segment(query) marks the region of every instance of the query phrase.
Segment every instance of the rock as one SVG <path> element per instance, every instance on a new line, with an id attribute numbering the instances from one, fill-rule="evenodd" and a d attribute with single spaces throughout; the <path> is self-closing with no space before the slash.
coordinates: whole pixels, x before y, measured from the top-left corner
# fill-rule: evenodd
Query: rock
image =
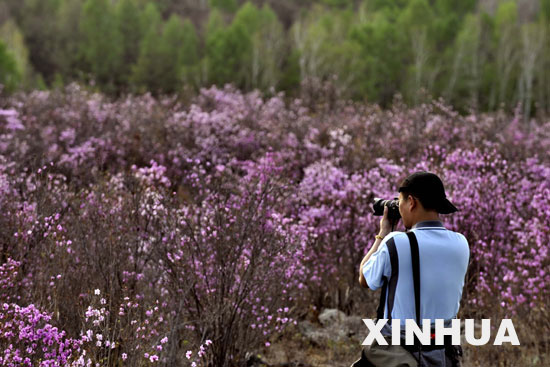
<path id="1" fill-rule="evenodd" d="M 298 330 L 303 334 L 307 334 L 315 331 L 319 328 L 311 322 L 307 320 L 305 320 L 303 321 L 298 322 Z"/>
<path id="2" fill-rule="evenodd" d="M 345 319 L 342 325 L 343 330 L 345 330 L 348 337 L 349 337 L 360 343 L 362 343 L 367 336 L 368 330 L 365 325 L 360 316 L 350 316 Z"/>
<path id="3" fill-rule="evenodd" d="M 317 345 L 322 345 L 328 341 L 343 341 L 351 339 L 362 342 L 366 335 L 363 335 L 364 324 L 359 316 L 347 316 L 342 311 L 335 309 L 324 309 L 319 315 L 319 320 L 322 326 L 317 325 L 307 320 L 302 321 L 298 323 L 298 329 L 302 335 Z"/>
<path id="4" fill-rule="evenodd" d="M 347 317 L 344 312 L 341 311 L 336 309 L 324 309 L 319 315 L 319 320 L 322 325 L 326 327 L 329 327 L 343 322 Z"/>
<path id="5" fill-rule="evenodd" d="M 298 328 L 301 334 L 306 338 L 318 345 L 323 345 L 326 341 L 330 339 L 329 332 L 323 328 L 319 327 L 315 325 L 309 321 L 306 320 L 298 323 Z"/>

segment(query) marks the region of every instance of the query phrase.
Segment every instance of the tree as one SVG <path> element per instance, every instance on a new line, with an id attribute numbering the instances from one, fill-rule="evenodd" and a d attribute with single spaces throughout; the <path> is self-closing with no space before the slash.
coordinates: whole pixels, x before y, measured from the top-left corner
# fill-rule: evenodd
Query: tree
<path id="1" fill-rule="evenodd" d="M 0 26 L 0 42 L 5 42 L 5 48 L 13 58 L 17 69 L 19 73 L 20 81 L 27 86 L 30 86 L 31 67 L 29 61 L 29 52 L 25 44 L 23 35 L 15 23 L 10 19 Z"/>
<path id="2" fill-rule="evenodd" d="M 477 15 L 467 15 L 455 40 L 453 50 L 453 58 L 445 91 L 443 94 L 447 100 L 457 106 L 469 106 L 477 109 L 479 96 L 482 55 L 480 51 L 481 31 L 481 18 Z"/>
<path id="3" fill-rule="evenodd" d="M 147 89 L 156 92 L 162 89 L 160 81 L 161 75 L 161 60 L 159 60 L 161 32 L 160 34 L 161 24 L 161 19 L 160 14 L 154 3 L 149 2 L 146 7 L 141 17 L 143 23 L 148 25 L 145 35 L 140 44 L 138 61 L 132 68 L 131 82 L 134 88 L 143 93 Z"/>
<path id="4" fill-rule="evenodd" d="M 300 57 L 299 52 L 295 49 L 290 49 L 290 55 L 284 59 L 281 68 L 281 78 L 279 82 L 279 89 L 285 91 L 287 95 L 295 95 L 299 89 L 300 85 L 300 68 L 299 61 Z"/>
<path id="5" fill-rule="evenodd" d="M 540 3 L 541 11 L 539 15 L 540 16 L 540 20 L 547 23 L 550 22 L 550 0 L 540 0 Z"/>
<path id="6" fill-rule="evenodd" d="M 65 80 L 82 79 L 81 71 L 87 70 L 87 61 L 84 57 L 84 53 L 80 52 L 84 40 L 80 28 L 80 23 L 83 5 L 81 1 L 62 0 L 56 14 L 56 30 L 55 45 L 54 58 L 57 70 L 51 82 L 56 82 L 65 79 Z"/>
<path id="7" fill-rule="evenodd" d="M 518 51 L 521 47 L 519 37 L 519 29 L 517 15 L 517 6 L 515 1 L 510 0 L 500 3 L 495 16 L 495 23 L 494 34 L 496 45 L 496 71 L 498 76 L 496 79 L 496 90 L 492 102 L 497 104 L 510 102 L 514 104 L 513 95 L 515 88 L 509 84 L 518 78 L 513 74 L 517 74 L 519 57 L 520 55 Z M 493 103 L 489 108 L 495 107 Z"/>
<path id="8" fill-rule="evenodd" d="M 114 87 L 113 84 L 117 75 L 122 65 L 122 37 L 118 28 L 115 16 L 109 0 L 87 0 L 84 4 L 81 22 L 81 31 L 83 35 L 83 41 L 81 47 L 81 51 L 89 69 L 92 73 L 99 85 L 104 87 L 108 90 L 112 91 Z"/>
<path id="9" fill-rule="evenodd" d="M 182 73 L 183 61 L 183 46 L 185 38 L 185 31 L 182 20 L 177 15 L 173 14 L 164 26 L 158 50 L 158 56 L 160 64 L 160 79 L 159 81 L 160 87 L 164 92 L 171 93 L 178 91 L 182 87 L 183 77 Z"/>
<path id="10" fill-rule="evenodd" d="M 362 5 L 368 12 L 374 13 L 379 11 L 383 12 L 385 16 L 398 14 L 400 10 L 402 10 L 407 4 L 409 0 L 365 0 Z"/>
<path id="11" fill-rule="evenodd" d="M 412 64 L 408 68 L 408 73 L 407 82 L 404 89 L 405 96 L 416 105 L 419 101 L 419 93 L 422 88 L 430 92 L 432 86 L 432 82 L 438 70 L 432 58 L 434 48 L 433 23 L 434 16 L 431 8 L 426 0 L 411 0 L 408 5 L 400 15 L 398 19 L 399 29 L 407 35 L 409 45 L 406 49 L 411 57 Z"/>
<path id="12" fill-rule="evenodd" d="M 161 26 L 160 15 L 154 4 L 150 3 L 147 7 L 143 16 L 147 21 L 149 27 L 140 47 L 140 52 L 137 63 L 133 69 L 132 82 L 140 91 L 150 90 L 154 93 L 173 93 L 181 91 L 184 83 L 194 86 L 198 86 L 200 79 L 198 75 L 199 71 L 198 39 L 193 24 L 188 20 L 184 22 L 179 16 L 173 14 L 165 24 Z"/>
<path id="13" fill-rule="evenodd" d="M 117 3 L 115 11 L 117 27 L 121 36 L 122 52 L 122 64 L 126 66 L 121 69 L 119 77 L 121 83 L 127 86 L 130 82 L 131 72 L 132 68 L 127 66 L 136 64 L 138 60 L 140 49 L 140 44 L 144 36 L 146 30 L 148 26 L 145 22 L 135 0 L 121 0 Z"/>
<path id="14" fill-rule="evenodd" d="M 215 9 L 211 14 L 208 25 L 205 46 L 207 75 L 210 83 L 221 85 L 222 84 L 233 82 L 239 87 L 244 87 L 244 77 L 242 71 L 243 60 L 251 49 L 251 39 L 247 28 L 250 26 L 239 22 L 234 22 L 229 27 L 225 27 L 218 12 Z"/>
<path id="15" fill-rule="evenodd" d="M 237 1 L 235 0 L 210 0 L 209 2 L 211 7 L 219 9 L 223 11 L 229 12 L 233 12 L 237 10 L 238 6 Z"/>
<path id="16" fill-rule="evenodd" d="M 403 67 L 405 60 L 405 52 L 407 40 L 403 33 L 392 19 L 396 19 L 389 9 L 375 12 L 363 22 L 353 27 L 350 38 L 359 45 L 362 81 L 360 87 L 361 95 L 366 96 L 368 100 L 379 103 L 384 107 L 391 103 L 394 96 L 399 90 L 406 75 L 406 72 Z"/>
<path id="17" fill-rule="evenodd" d="M 279 21 L 274 11 L 266 3 L 260 12 L 261 26 L 254 35 L 253 42 L 253 66 L 257 66 L 257 68 L 253 68 L 252 85 L 264 89 L 277 86 L 281 77 L 280 71 L 287 51 L 287 46 L 283 26 Z"/>
<path id="18" fill-rule="evenodd" d="M 536 23 L 528 23 L 521 26 L 521 38 L 522 52 L 521 73 L 519 83 L 519 100 L 522 104 L 524 112 L 524 119 L 527 120 L 531 114 L 531 106 L 533 98 L 533 84 L 541 54 L 544 48 L 544 43 L 546 40 L 545 28 L 542 24 Z"/>
<path id="19" fill-rule="evenodd" d="M 333 7 L 346 8 L 353 8 L 355 1 L 353 0 L 321 0 L 321 2 L 327 5 Z"/>
<path id="20" fill-rule="evenodd" d="M 192 22 L 187 19 L 183 23 L 183 36 L 181 48 L 181 59 L 182 69 L 181 71 L 183 83 L 197 88 L 201 83 L 200 70 L 200 59 L 198 47 L 199 47 L 199 40 L 194 26 Z"/>
<path id="21" fill-rule="evenodd" d="M 8 51 L 6 45 L 0 40 L 0 84 L 8 91 L 13 91 L 17 86 L 20 81 L 21 77 L 21 73 L 18 67 L 13 54 Z"/>
<path id="22" fill-rule="evenodd" d="M 255 88 L 259 88 L 266 89 L 272 86 L 276 86 L 279 79 L 279 71 L 282 64 L 282 60 L 284 49 L 284 35 L 282 26 L 278 20 L 276 15 L 270 7 L 265 5 L 261 10 L 251 3 L 247 1 L 238 11 L 230 27 L 232 31 L 236 32 L 240 29 L 245 30 L 249 40 L 243 40 L 243 52 L 241 59 L 241 66 L 238 72 L 242 78 L 241 82 L 246 89 Z"/>
<path id="23" fill-rule="evenodd" d="M 21 29 L 25 39 L 25 44 L 29 51 L 29 59 L 33 69 L 44 76 L 47 82 L 51 81 L 57 69 L 56 56 L 52 50 L 56 50 L 57 34 L 57 26 L 53 19 L 56 19 L 56 14 L 58 10 L 60 0 L 18 0 L 17 9 L 14 13 L 17 24 Z"/>
<path id="24" fill-rule="evenodd" d="M 466 15 L 474 13 L 478 0 L 464 0 L 460 1 L 450 0 L 435 0 L 434 2 L 430 2 L 434 14 L 433 25 L 433 33 L 432 35 L 438 51 L 442 50 L 453 43 Z"/>
<path id="25" fill-rule="evenodd" d="M 315 78 L 321 80 L 326 80 L 334 76 L 338 77 L 335 84 L 348 95 L 356 94 L 356 84 L 360 77 L 361 67 L 360 47 L 349 36 L 350 30 L 354 24 L 353 13 L 348 11 L 328 12 L 324 8 L 318 7 L 310 13 L 308 17 L 297 22 L 292 30 L 295 45 L 300 54 L 300 68 L 302 79 Z"/>

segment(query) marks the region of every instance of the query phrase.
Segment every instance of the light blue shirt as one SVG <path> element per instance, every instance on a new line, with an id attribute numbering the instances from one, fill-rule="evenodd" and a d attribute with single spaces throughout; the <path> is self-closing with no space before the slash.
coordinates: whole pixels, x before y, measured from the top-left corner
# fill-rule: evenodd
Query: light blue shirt
<path id="1" fill-rule="evenodd" d="M 419 252 L 421 300 L 421 319 L 431 319 L 433 324 L 435 319 L 450 319 L 456 317 L 459 309 L 466 273 L 469 261 L 469 246 L 467 240 L 462 234 L 446 229 L 441 221 L 424 221 L 415 224 L 411 229 L 417 237 Z M 401 325 L 405 325 L 405 319 L 416 319 L 414 290 L 410 246 L 406 233 L 394 231 L 388 234 L 382 241 L 378 249 L 363 266 L 362 271 L 369 288 L 373 290 L 380 288 L 383 284 L 382 276 L 386 276 L 389 280 L 391 273 L 391 266 L 387 242 L 390 238 L 394 239 L 398 256 L 399 270 L 392 313 L 392 319 L 401 319 Z M 383 318 L 388 318 L 387 311 L 387 294 Z"/>

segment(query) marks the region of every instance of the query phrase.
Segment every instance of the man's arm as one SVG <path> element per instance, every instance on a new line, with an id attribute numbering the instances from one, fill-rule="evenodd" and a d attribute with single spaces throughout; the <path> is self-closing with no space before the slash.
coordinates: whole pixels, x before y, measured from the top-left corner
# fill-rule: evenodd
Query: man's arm
<path id="1" fill-rule="evenodd" d="M 364 277 L 362 269 L 364 264 L 366 263 L 373 253 L 374 253 L 378 250 L 379 246 L 383 239 L 377 238 L 373 245 L 361 262 L 359 269 L 359 282 L 362 287 L 367 288 L 368 286 Z M 380 236 L 385 237 L 385 235 L 381 234 L 380 235 Z"/>
<path id="2" fill-rule="evenodd" d="M 364 264 L 366 263 L 373 253 L 375 253 L 378 249 L 380 244 L 385 236 L 390 233 L 392 229 L 392 225 L 388 217 L 388 207 L 384 207 L 384 213 L 382 218 L 380 221 L 380 230 L 379 235 L 383 239 L 377 238 L 376 240 L 371 248 L 365 256 L 361 262 L 359 269 L 359 282 L 362 287 L 367 288 L 368 285 L 364 277 L 362 269 Z"/>

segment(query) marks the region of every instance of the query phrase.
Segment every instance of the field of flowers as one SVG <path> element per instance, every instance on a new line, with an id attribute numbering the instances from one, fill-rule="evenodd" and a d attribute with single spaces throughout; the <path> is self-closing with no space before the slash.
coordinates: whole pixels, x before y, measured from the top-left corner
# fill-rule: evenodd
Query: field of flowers
<path id="1" fill-rule="evenodd" d="M 465 234 L 471 246 L 471 262 L 464 290 L 459 318 L 513 318 L 522 345 L 506 355 L 498 346 L 470 354 L 474 361 L 493 361 L 486 365 L 517 366 L 520 360 L 543 366 L 549 349 L 550 320 L 547 309 L 550 299 L 550 121 L 523 121 L 521 112 L 512 117 L 503 113 L 460 115 L 439 100 L 410 109 L 396 100 L 393 108 L 385 111 L 374 105 L 351 103 L 323 93 L 290 101 L 280 94 L 267 97 L 255 92 L 244 94 L 231 87 L 205 89 L 186 103 L 171 97 L 130 96 L 115 101 L 72 84 L 63 91 L 21 93 L 0 101 L 0 366 L 243 366 L 255 349 L 268 347 L 275 337 L 299 320 L 309 308 L 333 307 L 348 313 L 374 318 L 378 294 L 359 287 L 357 268 L 378 229 L 379 217 L 372 216 L 373 197 L 395 198 L 397 186 L 404 177 L 418 169 L 436 172 L 444 180 L 449 198 L 461 211 L 442 217 L 447 227 Z"/>

